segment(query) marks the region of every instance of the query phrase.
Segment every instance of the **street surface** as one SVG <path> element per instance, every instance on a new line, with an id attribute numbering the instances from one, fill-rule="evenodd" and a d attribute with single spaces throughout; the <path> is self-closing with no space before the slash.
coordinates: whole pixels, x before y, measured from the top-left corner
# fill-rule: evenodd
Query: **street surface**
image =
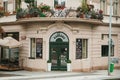
<path id="1" fill-rule="evenodd" d="M 109 80 L 113 79 L 111 80 L 120 80 L 120 70 L 114 70 L 113 74 L 112 72 L 110 76 L 106 75 L 108 74 L 107 71 L 108 70 L 96 70 L 98 71 L 86 72 L 73 72 L 59 71 L 43 72 L 38 72 L 30 71 L 32 72 L 28 71 L 0 71 L 0 80 L 105 80 L 105 79 Z"/>

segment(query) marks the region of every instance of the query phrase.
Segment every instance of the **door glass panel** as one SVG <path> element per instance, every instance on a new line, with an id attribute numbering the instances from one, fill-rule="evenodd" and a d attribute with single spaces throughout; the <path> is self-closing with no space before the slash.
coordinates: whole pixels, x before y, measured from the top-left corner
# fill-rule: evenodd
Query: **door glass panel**
<path id="1" fill-rule="evenodd" d="M 9 49 L 7 48 L 3 48 L 3 53 L 4 53 L 2 57 L 3 60 L 5 60 L 9 59 Z"/>
<path id="2" fill-rule="evenodd" d="M 55 48 L 51 48 L 51 58 L 52 66 L 57 66 L 57 49 Z"/>
<path id="3" fill-rule="evenodd" d="M 60 48 L 61 50 L 60 49 L 61 52 L 59 58 L 60 56 L 60 60 L 61 66 L 66 66 L 67 65 L 66 61 L 67 57 L 67 48 Z"/>

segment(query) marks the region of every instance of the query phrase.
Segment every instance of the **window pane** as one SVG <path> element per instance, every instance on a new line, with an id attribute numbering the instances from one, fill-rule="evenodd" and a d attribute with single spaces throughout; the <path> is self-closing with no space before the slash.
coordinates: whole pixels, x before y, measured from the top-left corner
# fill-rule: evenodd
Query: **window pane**
<path id="1" fill-rule="evenodd" d="M 36 49 L 35 42 L 35 38 L 31 38 L 31 52 L 30 57 L 35 58 L 35 55 L 36 51 L 35 53 Z"/>
<path id="2" fill-rule="evenodd" d="M 15 10 L 19 9 L 21 5 L 21 0 L 15 0 Z"/>
<path id="3" fill-rule="evenodd" d="M 102 45 L 102 56 L 104 57 L 108 56 L 109 50 L 109 46 L 107 45 Z M 114 56 L 114 46 L 112 46 L 111 49 L 111 56 Z"/>
<path id="4" fill-rule="evenodd" d="M 54 0 L 54 6 L 61 5 L 61 6 L 65 6 L 65 0 Z"/>
<path id="5" fill-rule="evenodd" d="M 4 53 L 2 57 L 2 59 L 9 59 L 9 49 L 7 48 L 3 48 L 3 53 Z"/>
<path id="6" fill-rule="evenodd" d="M 5 37 L 11 37 L 19 41 L 19 32 L 7 32 L 2 34 L 4 38 Z"/>
<path id="7" fill-rule="evenodd" d="M 106 11 L 106 0 L 100 0 L 100 9 L 103 10 L 104 15 Z"/>
<path id="8" fill-rule="evenodd" d="M 81 59 L 82 57 L 82 39 L 76 39 L 76 59 Z"/>
<path id="9" fill-rule="evenodd" d="M 4 8 L 4 12 L 7 12 L 8 10 L 8 1 L 4 1 L 3 4 Z"/>
<path id="10" fill-rule="evenodd" d="M 117 15 L 118 5 L 118 0 L 115 0 L 113 3 L 113 15 Z"/>
<path id="11" fill-rule="evenodd" d="M 35 58 L 35 57 L 38 58 L 42 58 L 42 50 L 43 46 L 42 48 L 43 40 L 42 38 L 31 38 L 31 50 L 30 57 Z"/>
<path id="12" fill-rule="evenodd" d="M 111 56 L 114 56 L 114 44 L 111 48 Z"/>
<path id="13" fill-rule="evenodd" d="M 102 45 L 102 56 L 108 56 L 108 46 L 106 45 Z"/>
<path id="14" fill-rule="evenodd" d="M 87 58 L 87 41 L 88 40 L 84 39 L 82 45 L 83 45 L 82 48 L 82 58 Z"/>
<path id="15" fill-rule="evenodd" d="M 36 58 L 42 58 L 42 49 L 43 39 L 41 38 L 36 38 Z"/>
<path id="16" fill-rule="evenodd" d="M 87 39 L 76 39 L 76 59 L 80 59 L 87 58 Z"/>

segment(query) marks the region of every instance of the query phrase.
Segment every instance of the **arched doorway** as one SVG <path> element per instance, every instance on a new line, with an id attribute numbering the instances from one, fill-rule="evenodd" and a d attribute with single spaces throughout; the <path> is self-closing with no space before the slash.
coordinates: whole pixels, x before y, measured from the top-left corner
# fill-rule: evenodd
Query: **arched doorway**
<path id="1" fill-rule="evenodd" d="M 65 33 L 61 32 L 56 32 L 52 34 L 50 38 L 50 44 L 49 42 L 50 47 L 49 51 L 50 49 L 49 54 L 50 54 L 49 59 L 50 59 L 52 64 L 51 69 L 54 70 L 67 70 L 67 65 L 66 60 L 70 59 L 69 58 L 69 41 L 68 37 Z"/>

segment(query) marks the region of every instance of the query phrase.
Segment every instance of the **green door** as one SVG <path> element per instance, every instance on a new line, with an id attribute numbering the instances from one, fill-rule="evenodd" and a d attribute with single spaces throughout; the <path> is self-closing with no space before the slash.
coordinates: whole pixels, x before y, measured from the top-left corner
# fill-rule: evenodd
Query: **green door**
<path id="1" fill-rule="evenodd" d="M 55 43 L 51 44 L 50 52 L 50 56 L 52 64 L 52 70 L 67 70 L 67 65 L 66 61 L 68 58 L 68 45 L 63 43 Z"/>
<path id="2" fill-rule="evenodd" d="M 65 33 L 61 32 L 56 32 L 52 34 L 50 38 L 50 43 L 49 44 L 50 46 L 49 51 L 50 49 L 49 54 L 49 59 L 50 59 L 52 64 L 51 69 L 54 70 L 62 70 L 60 71 L 65 70 L 67 70 L 67 65 L 66 60 L 70 59 L 69 58 L 69 41 L 68 37 Z"/>

